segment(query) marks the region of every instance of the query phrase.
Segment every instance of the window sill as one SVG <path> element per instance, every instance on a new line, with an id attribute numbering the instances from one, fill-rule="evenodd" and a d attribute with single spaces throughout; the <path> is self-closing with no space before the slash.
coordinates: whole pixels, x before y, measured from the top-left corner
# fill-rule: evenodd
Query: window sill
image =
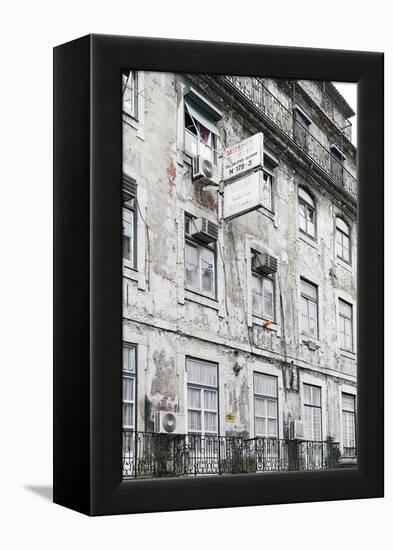
<path id="1" fill-rule="evenodd" d="M 303 333 L 301 333 L 301 340 L 302 344 L 308 346 L 308 345 L 310 341 L 315 344 L 317 348 L 320 348 L 321 347 L 321 343 L 320 339 L 314 336 Z"/>
<path id="2" fill-rule="evenodd" d="M 132 125 L 134 124 L 136 128 L 138 126 L 139 120 L 132 115 L 132 114 L 127 111 L 123 109 L 122 112 L 125 121 L 130 123 Z"/>
<path id="3" fill-rule="evenodd" d="M 299 231 L 298 236 L 298 241 L 300 240 L 306 243 L 315 249 L 319 252 L 319 249 L 317 241 L 313 240 L 310 236 L 309 238 L 306 234 L 304 234 Z"/>
<path id="4" fill-rule="evenodd" d="M 341 349 L 340 348 L 339 352 L 341 356 L 349 359 L 356 360 L 356 353 L 352 351 Z"/>
<path id="5" fill-rule="evenodd" d="M 352 265 L 337 257 L 336 256 L 336 261 L 337 265 L 341 267 L 351 273 L 353 273 Z"/>
<path id="6" fill-rule="evenodd" d="M 185 289 L 185 294 L 184 296 L 186 300 L 208 307 L 218 311 L 219 309 L 219 305 L 218 301 L 214 298 L 207 296 L 196 291 L 193 291 L 189 289 Z"/>
<path id="7" fill-rule="evenodd" d="M 265 319 L 254 315 L 252 315 L 252 323 L 266 329 L 271 330 L 276 332 L 279 331 L 280 327 L 277 323 L 269 319 Z M 270 321 L 270 323 L 265 326 L 266 321 L 267 322 Z"/>
<path id="8" fill-rule="evenodd" d="M 131 263 L 128 261 L 123 259 L 122 268 L 122 275 L 127 278 L 138 282 L 139 278 L 139 271 L 132 267 Z"/>
<path id="9" fill-rule="evenodd" d="M 183 150 L 181 150 L 182 155 L 182 159 L 184 163 L 190 166 L 192 165 L 192 161 L 194 157 L 193 157 L 185 151 Z"/>
<path id="10" fill-rule="evenodd" d="M 258 212 L 263 215 L 265 216 L 274 222 L 275 220 L 275 213 L 271 211 L 265 207 L 262 206 L 262 207 L 258 209 Z"/>
<path id="11" fill-rule="evenodd" d="M 193 159 L 198 155 L 193 155 L 182 149 L 181 151 L 184 163 L 185 163 L 190 166 L 192 166 L 192 163 Z M 218 162 L 216 161 L 217 162 L 210 161 L 217 169 L 218 167 Z"/>
<path id="12" fill-rule="evenodd" d="M 143 141 L 144 141 L 144 137 L 142 129 L 143 127 L 141 121 L 135 118 L 130 114 L 127 112 L 123 110 L 122 113 L 122 118 L 124 123 L 125 123 L 136 130 L 137 130 L 137 137 Z"/>

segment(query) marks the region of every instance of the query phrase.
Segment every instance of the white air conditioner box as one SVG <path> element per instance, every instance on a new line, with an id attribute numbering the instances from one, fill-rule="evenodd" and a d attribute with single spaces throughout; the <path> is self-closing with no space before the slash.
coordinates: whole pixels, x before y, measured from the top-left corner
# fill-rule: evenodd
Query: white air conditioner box
<path id="1" fill-rule="evenodd" d="M 217 166 L 210 161 L 206 159 L 201 156 L 197 156 L 192 159 L 192 180 L 204 185 L 219 186 L 219 177 L 218 170 Z"/>
<path id="2" fill-rule="evenodd" d="M 297 439 L 304 439 L 304 429 L 303 422 L 300 421 L 295 419 L 291 419 L 289 422 L 289 433 L 288 435 L 290 440 Z"/>
<path id="3" fill-rule="evenodd" d="M 268 274 L 272 274 L 277 272 L 278 263 L 278 259 L 266 253 L 261 253 L 259 254 L 255 254 L 252 258 L 252 268 L 257 271 L 263 273 Z"/>
<path id="4" fill-rule="evenodd" d="M 218 225 L 202 217 L 200 217 L 193 220 L 192 225 L 192 230 L 191 235 L 195 238 L 201 241 L 208 243 L 212 242 L 217 241 L 218 237 Z"/>
<path id="5" fill-rule="evenodd" d="M 173 412 L 169 411 L 160 411 L 155 413 L 154 422 L 154 430 L 156 433 L 177 434 L 186 434 L 185 421 L 185 415 L 182 413 Z"/>

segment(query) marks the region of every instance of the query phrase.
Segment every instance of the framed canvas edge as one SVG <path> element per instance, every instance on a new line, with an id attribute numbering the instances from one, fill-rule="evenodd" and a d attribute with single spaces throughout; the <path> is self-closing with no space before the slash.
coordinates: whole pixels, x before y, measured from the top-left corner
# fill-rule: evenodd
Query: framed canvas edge
<path id="1" fill-rule="evenodd" d="M 84 306 L 89 308 L 89 433 L 85 433 L 89 446 L 89 506 L 80 511 L 93 515 L 145 512 L 286 503 L 293 502 L 378 497 L 383 496 L 383 314 L 383 152 L 383 54 L 377 53 L 216 43 L 176 40 L 90 35 L 89 149 L 86 153 L 90 159 L 89 236 L 90 258 L 89 273 L 80 274 L 89 279 L 89 297 L 80 296 Z M 257 74 L 262 59 L 264 68 L 263 76 L 288 78 L 295 77 L 359 82 L 358 118 L 359 178 L 360 193 L 359 206 L 359 353 L 358 379 L 359 383 L 359 468 L 323 472 L 304 472 L 236 475 L 225 477 L 122 481 L 120 464 L 121 448 L 121 323 L 122 315 L 121 274 L 120 185 L 107 186 L 108 181 L 121 181 L 121 125 L 120 88 L 115 80 L 122 68 L 131 66 L 147 70 L 241 74 Z M 367 266 L 367 259 L 371 249 L 376 256 L 372 272 Z M 373 319 L 371 327 L 366 319 L 371 315 Z M 372 378 L 367 368 L 372 363 Z M 372 179 L 373 187 L 366 185 Z"/>

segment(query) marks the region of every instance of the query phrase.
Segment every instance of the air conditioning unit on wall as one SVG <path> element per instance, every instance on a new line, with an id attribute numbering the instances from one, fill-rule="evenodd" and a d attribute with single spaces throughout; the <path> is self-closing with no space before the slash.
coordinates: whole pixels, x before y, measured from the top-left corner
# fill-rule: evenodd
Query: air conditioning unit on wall
<path id="1" fill-rule="evenodd" d="M 192 222 L 192 231 L 191 235 L 195 238 L 204 242 L 209 243 L 217 241 L 218 237 L 218 225 L 202 217 L 198 217 L 200 218 L 195 218 Z"/>
<path id="2" fill-rule="evenodd" d="M 218 186 L 219 182 L 218 167 L 209 160 L 205 159 L 200 155 L 192 158 L 192 180 L 205 185 L 209 185 Z"/>
<path id="3" fill-rule="evenodd" d="M 292 440 L 297 439 L 304 439 L 304 427 L 303 422 L 300 421 L 295 419 L 291 419 L 289 422 L 288 429 L 288 438 Z"/>
<path id="4" fill-rule="evenodd" d="M 276 273 L 277 271 L 278 263 L 278 259 L 266 253 L 257 253 L 252 258 L 252 269 L 262 273 L 269 274 Z"/>
<path id="5" fill-rule="evenodd" d="M 154 422 L 154 430 L 156 433 L 171 434 L 186 434 L 185 423 L 185 417 L 184 413 L 178 413 L 167 411 L 159 411 L 155 413 Z"/>

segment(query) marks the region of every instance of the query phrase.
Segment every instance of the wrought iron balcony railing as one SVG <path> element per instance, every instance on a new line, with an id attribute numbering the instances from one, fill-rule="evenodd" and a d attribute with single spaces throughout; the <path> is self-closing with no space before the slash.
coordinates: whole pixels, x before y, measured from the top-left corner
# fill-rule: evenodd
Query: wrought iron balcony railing
<path id="1" fill-rule="evenodd" d="M 123 450 L 122 465 L 124 478 L 146 478 L 172 476 L 247 473 L 286 470 L 312 470 L 333 468 L 338 465 L 340 457 L 339 444 L 331 441 L 306 441 L 264 438 L 243 439 L 239 436 L 200 435 L 196 434 L 172 435 L 125 430 L 123 434 Z"/>
<path id="2" fill-rule="evenodd" d="M 355 447 L 345 447 L 344 445 L 342 452 L 342 456 L 346 458 L 356 458 L 357 456 L 357 448 Z"/>
<path id="3" fill-rule="evenodd" d="M 267 118 L 294 143 L 320 168 L 327 174 L 335 188 L 345 191 L 352 197 L 357 199 L 357 180 L 331 152 L 312 135 L 310 131 L 295 118 L 294 113 L 284 105 L 270 92 L 259 78 L 255 77 L 231 76 L 222 77 L 232 89 L 241 94 L 244 99 L 252 104 L 263 116 Z"/>
<path id="4" fill-rule="evenodd" d="M 313 100 L 329 118 L 338 129 L 342 131 L 346 138 L 351 139 L 352 129 L 352 124 L 336 106 L 334 102 L 317 81 L 309 80 L 298 80 L 297 83 Z"/>

